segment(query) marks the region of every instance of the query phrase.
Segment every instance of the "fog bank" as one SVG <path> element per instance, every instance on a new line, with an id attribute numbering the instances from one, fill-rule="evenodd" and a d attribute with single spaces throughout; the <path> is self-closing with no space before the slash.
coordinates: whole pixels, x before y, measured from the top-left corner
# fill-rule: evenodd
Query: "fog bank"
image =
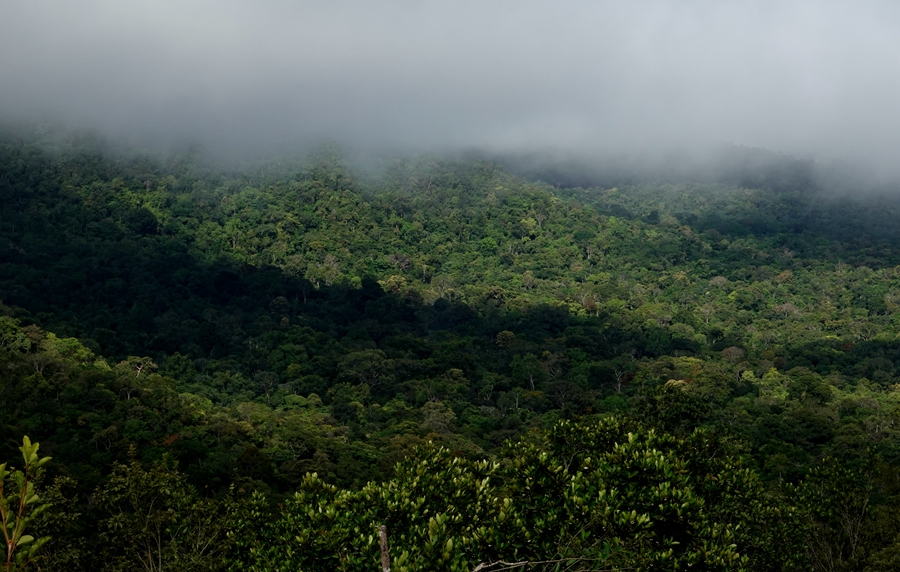
<path id="1" fill-rule="evenodd" d="M 900 143 L 900 3 L 888 1 L 834 2 L 824 1 L 552 2 L 520 1 L 473 2 L 356 1 L 252 3 L 244 0 L 127 2 L 106 0 L 16 2 L 0 1 L 0 120 L 61 121 L 73 127 L 95 128 L 110 136 L 154 143 L 194 141 L 223 154 L 263 154 L 326 140 L 382 151 L 446 151 L 474 147 L 496 153 L 525 152 L 550 148 L 584 157 L 601 154 L 701 153 L 720 144 L 762 147 L 808 159 L 852 162 L 878 177 L 900 175 L 896 158 Z"/>

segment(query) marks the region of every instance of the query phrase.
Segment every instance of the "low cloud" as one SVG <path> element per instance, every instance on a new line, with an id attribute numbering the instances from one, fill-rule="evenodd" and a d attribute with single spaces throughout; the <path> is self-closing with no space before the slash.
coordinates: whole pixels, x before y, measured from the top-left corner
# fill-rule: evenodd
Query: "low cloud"
<path id="1" fill-rule="evenodd" d="M 592 1 L 546 2 L 527 1 L 461 2 L 405 1 L 255 2 L 231 0 L 130 2 L 101 0 L 22 2 L 4 1 L 0 26 L 0 119 L 57 122 L 98 129 L 110 136 L 160 142 L 191 140 L 228 153 L 265 153 L 327 139 L 365 148 L 437 151 L 476 147 L 500 152 L 555 148 L 583 154 L 705 148 L 722 143 L 763 147 L 823 161 L 839 160 L 863 164 L 875 172 L 898 175 L 896 155 L 900 145 L 900 6 L 897 2 L 761 1 L 614 2 Z"/>

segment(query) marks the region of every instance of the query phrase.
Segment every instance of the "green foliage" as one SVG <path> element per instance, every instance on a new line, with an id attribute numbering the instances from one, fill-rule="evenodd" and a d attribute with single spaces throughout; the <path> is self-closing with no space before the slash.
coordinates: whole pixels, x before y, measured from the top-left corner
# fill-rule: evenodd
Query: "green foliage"
<path id="1" fill-rule="evenodd" d="M 78 485 L 72 478 L 60 476 L 54 479 L 53 483 L 43 489 L 42 499 L 51 505 L 54 510 L 48 510 L 35 517 L 32 523 L 33 535 L 51 537 L 52 541 L 43 546 L 34 560 L 31 569 L 41 572 L 52 572 L 60 570 L 83 570 L 91 559 L 91 548 L 86 540 L 91 535 L 87 529 L 85 509 L 79 502 L 78 498 L 74 493 Z"/>
<path id="2" fill-rule="evenodd" d="M 115 464 L 108 480 L 93 496 L 98 508 L 105 515 L 101 522 L 100 533 L 103 549 L 103 570 L 116 571 L 144 570 L 150 572 L 169 570 L 203 571 L 220 569 L 217 556 L 221 552 L 225 526 L 216 502 L 199 497 L 193 487 L 186 483 L 184 475 L 176 471 L 167 459 L 156 463 L 145 470 L 137 460 L 133 459 L 127 464 Z"/>
<path id="3" fill-rule="evenodd" d="M 39 514 L 28 531 L 55 537 L 32 566 L 64 570 L 141 567 L 138 547 L 155 538 L 164 565 L 192 569 L 216 561 L 199 538 L 221 539 L 222 505 L 206 500 L 234 491 L 226 502 L 238 566 L 279 567 L 279 562 L 377 568 L 375 524 L 387 524 L 398 567 L 450 569 L 520 558 L 566 568 L 683 563 L 765 570 L 816 567 L 827 569 L 887 569 L 896 560 L 900 488 L 881 475 L 866 481 L 867 462 L 887 476 L 900 465 L 900 285 L 896 198 L 826 197 L 790 174 L 740 177 L 760 185 L 645 185 L 567 189 L 523 179 L 483 161 L 397 160 L 378 177 L 358 174 L 330 147 L 301 163 L 274 162 L 239 172 L 214 171 L 190 154 L 164 160 L 99 153 L 96 141 L 0 136 L 0 295 L 10 306 L 0 304 L 0 415 L 6 435 L 31 435 L 53 453 L 62 480 L 40 497 L 66 509 Z M 597 413 L 632 414 L 643 426 L 618 418 L 600 431 L 576 420 Z M 301 552 L 284 555 L 307 524 L 313 531 Z M 522 482 L 530 470 L 549 500 L 541 500 Z M 616 511 L 650 519 L 622 524 Z M 12 443 L 0 442 L 0 456 L 12 455 Z M 451 486 L 431 474 L 459 479 Z"/>
<path id="4" fill-rule="evenodd" d="M 864 532 L 873 494 L 872 466 L 855 468 L 846 467 L 829 458 L 814 467 L 806 479 L 796 490 L 797 501 L 807 515 L 806 553 L 814 570 L 824 571 L 860 569 L 865 556 Z"/>
<path id="5" fill-rule="evenodd" d="M 0 348 L 8 352 L 27 352 L 31 347 L 31 342 L 25 334 L 18 328 L 19 321 L 6 316 L 0 316 Z"/>
<path id="6" fill-rule="evenodd" d="M 43 545 L 51 540 L 48 536 L 38 538 L 26 533 L 32 521 L 50 508 L 51 503 L 37 494 L 35 484 L 40 478 L 43 467 L 51 458 L 38 456 L 39 444 L 31 442 L 28 436 L 24 436 L 20 450 L 23 462 L 21 470 L 7 470 L 7 463 L 0 464 L 0 523 L 2 527 L 4 544 L 3 559 L 4 571 L 9 572 L 23 570 L 36 558 Z"/>
<path id="7" fill-rule="evenodd" d="M 376 525 L 388 525 L 394 570 L 468 570 L 495 561 L 571 563 L 583 569 L 629 568 L 731 570 L 803 569 L 798 535 L 790 533 L 798 524 L 796 508 L 767 496 L 757 476 L 728 453 L 728 445 L 700 431 L 681 439 L 654 431 L 617 417 L 591 422 L 560 422 L 539 443 L 514 445 L 497 461 L 470 461 L 431 444 L 396 466 L 394 478 L 384 483 L 371 483 L 359 490 L 341 490 L 309 474 L 298 491 L 278 512 L 257 492 L 246 506 L 236 505 L 235 527 L 228 534 L 235 544 L 228 559 L 232 570 L 364 570 L 377 568 L 379 553 Z"/>

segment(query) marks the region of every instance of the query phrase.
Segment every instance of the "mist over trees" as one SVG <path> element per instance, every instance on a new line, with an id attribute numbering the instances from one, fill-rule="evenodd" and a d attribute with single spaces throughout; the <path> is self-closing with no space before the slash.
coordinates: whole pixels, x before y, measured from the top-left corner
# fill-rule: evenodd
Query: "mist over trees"
<path id="1" fill-rule="evenodd" d="M 581 160 L 623 157 L 626 162 L 666 163 L 670 173 L 679 171 L 683 159 L 726 145 L 763 148 L 825 164 L 845 163 L 857 168 L 861 179 L 896 182 L 900 124 L 896 53 L 900 52 L 900 12 L 892 0 L 763 2 L 725 3 L 701 0 L 688 3 L 569 0 L 562 5 L 531 0 L 489 3 L 416 4 L 394 0 L 377 4 L 356 0 L 319 4 L 259 4 L 234 0 L 224 5 L 206 0 L 188 4 L 171 0 L 140 4 L 95 0 L 73 4 L 51 0 L 42 4 L 7 2 L 0 33 L 0 121 L 58 122 L 74 128 L 94 129 L 117 141 L 164 148 L 195 142 L 230 160 L 267 157 L 327 140 L 371 151 L 451 153 L 473 147 L 500 154 L 519 154 L 550 149 Z"/>
<path id="2" fill-rule="evenodd" d="M 809 163 L 749 149 L 773 168 L 738 162 L 751 179 L 680 181 L 623 180 L 607 187 L 574 170 L 568 187 L 562 171 L 500 161 L 430 156 L 383 161 L 380 174 L 353 166 L 335 145 L 322 147 L 300 161 L 281 159 L 226 171 L 191 151 L 165 156 L 119 152 L 96 137 L 34 128 L 4 133 L 0 147 L 0 417 L 4 421 L 0 457 L 14 466 L 25 434 L 51 459 L 36 490 L 52 506 L 31 523 L 28 534 L 51 539 L 37 548 L 29 569 L 80 570 L 173 569 L 189 570 L 372 569 L 380 562 L 377 525 L 388 526 L 393 570 L 472 570 L 500 562 L 527 562 L 533 569 L 637 567 L 737 570 L 889 570 L 897 557 L 898 369 L 900 361 L 899 195 L 838 194 L 804 180 Z"/>
<path id="3" fill-rule="evenodd" d="M 886 572 L 900 568 L 900 134 L 900 4 L 891 0 L 765 2 L 662 1 L 310 2 L 49 1 L 2 3 L 0 15 L 0 569 L 9 572 L 431 571 L 457 572 L 631 570 Z"/>

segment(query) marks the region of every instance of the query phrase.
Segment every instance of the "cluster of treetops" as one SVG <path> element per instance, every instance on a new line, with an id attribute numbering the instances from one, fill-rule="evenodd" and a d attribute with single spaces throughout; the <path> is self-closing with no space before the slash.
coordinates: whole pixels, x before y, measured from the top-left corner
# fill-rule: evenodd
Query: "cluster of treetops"
<path id="1" fill-rule="evenodd" d="M 299 161 L 273 161 L 235 171 L 211 166 L 190 151 L 167 157 L 115 152 L 91 136 L 7 130 L 0 140 L 0 458 L 10 466 L 0 502 L 7 539 L 7 568 L 42 570 L 375 570 L 381 564 L 377 525 L 388 526 L 392 570 L 774 570 L 895 570 L 900 557 L 900 195 L 832 195 L 807 187 L 677 183 L 565 188 L 512 174 L 494 162 L 424 158 L 394 160 L 378 176 L 354 169 L 331 147 Z M 28 435 L 53 461 L 30 470 Z M 22 533 L 14 524 L 24 490 L 24 514 L 46 503 Z M 34 478 L 37 494 L 16 480 L 15 467 Z M 15 530 L 30 537 L 16 549 Z"/>

